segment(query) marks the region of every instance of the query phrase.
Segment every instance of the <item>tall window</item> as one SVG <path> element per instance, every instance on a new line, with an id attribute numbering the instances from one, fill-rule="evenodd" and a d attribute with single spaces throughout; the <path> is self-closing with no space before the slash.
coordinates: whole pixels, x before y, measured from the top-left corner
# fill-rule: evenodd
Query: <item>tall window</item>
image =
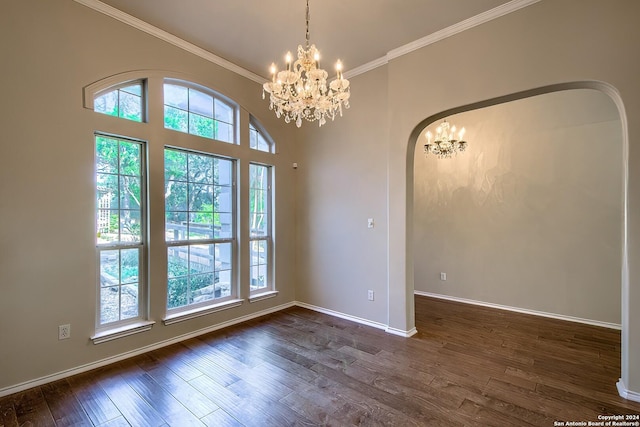
<path id="1" fill-rule="evenodd" d="M 184 85 L 164 82 L 164 122 L 165 128 L 230 143 L 235 143 L 235 107 L 209 94 Z"/>
<path id="2" fill-rule="evenodd" d="M 234 169 L 234 161 L 205 154 L 165 148 L 165 237 L 167 244 L 168 263 L 167 268 L 168 285 L 167 292 L 167 309 L 173 311 L 205 305 L 232 297 L 234 293 L 233 279 L 234 253 L 234 233 L 235 197 L 233 185 Z"/>
<path id="3" fill-rule="evenodd" d="M 142 142 L 96 134 L 95 138 L 96 156 L 96 221 L 97 235 L 96 239 L 99 270 L 99 295 L 98 328 L 124 322 L 142 317 L 141 293 L 144 289 L 144 267 L 143 257 L 145 237 L 144 227 L 145 207 L 144 145 Z"/>
<path id="4" fill-rule="evenodd" d="M 250 179 L 249 200 L 250 254 L 250 289 L 252 293 L 265 291 L 272 289 L 270 274 L 271 256 L 271 167 L 257 164 L 249 164 Z"/>
<path id="5" fill-rule="evenodd" d="M 143 84 L 141 80 L 136 82 L 131 82 L 120 85 L 115 88 L 111 88 L 104 92 L 97 95 L 94 100 L 94 110 L 101 113 L 130 120 L 139 122 L 143 121 Z"/>

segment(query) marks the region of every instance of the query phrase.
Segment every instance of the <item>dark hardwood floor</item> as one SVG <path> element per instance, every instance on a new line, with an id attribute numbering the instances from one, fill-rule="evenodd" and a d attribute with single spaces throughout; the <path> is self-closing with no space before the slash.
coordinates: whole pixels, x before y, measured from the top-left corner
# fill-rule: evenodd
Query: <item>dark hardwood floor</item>
<path id="1" fill-rule="evenodd" d="M 201 425 L 218 426 L 363 425 L 418 426 L 554 426 L 555 421 L 599 421 L 598 415 L 640 414 L 640 404 L 619 398 L 615 385 L 620 373 L 620 335 L 618 331 L 416 296 L 416 321 L 419 334 L 409 339 L 392 336 L 382 331 L 300 308 L 289 309 L 101 368 L 0 399 L 0 426 L 128 426 L 178 426 Z"/>

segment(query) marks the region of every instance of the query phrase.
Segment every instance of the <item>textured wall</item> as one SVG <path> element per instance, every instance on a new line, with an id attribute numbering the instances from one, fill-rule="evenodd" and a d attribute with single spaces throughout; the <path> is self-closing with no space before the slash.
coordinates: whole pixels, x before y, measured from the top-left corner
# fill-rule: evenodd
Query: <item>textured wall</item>
<path id="1" fill-rule="evenodd" d="M 416 290 L 617 324 L 621 322 L 620 304 L 621 292 L 623 193 L 622 127 L 616 107 L 608 96 L 598 91 L 585 89 L 555 92 L 458 114 L 449 118 L 450 123 L 467 128 L 468 150 L 450 159 L 439 159 L 423 155 L 424 130 L 416 147 L 414 169 L 414 222 L 415 286 Z M 440 281 L 440 272 L 447 272 L 447 281 Z M 440 120 L 427 127 L 433 133 Z"/>

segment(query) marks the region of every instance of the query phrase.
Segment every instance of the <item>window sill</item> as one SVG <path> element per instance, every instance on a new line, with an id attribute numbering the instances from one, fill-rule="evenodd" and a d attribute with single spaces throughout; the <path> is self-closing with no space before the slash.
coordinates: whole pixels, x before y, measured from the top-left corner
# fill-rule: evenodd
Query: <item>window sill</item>
<path id="1" fill-rule="evenodd" d="M 135 323 L 97 333 L 90 338 L 94 344 L 98 344 L 143 332 L 149 331 L 156 322 L 154 321 L 141 321 Z"/>
<path id="2" fill-rule="evenodd" d="M 164 325 L 169 325 L 192 319 L 198 317 L 210 314 L 216 312 L 237 307 L 243 304 L 243 299 L 233 299 L 235 300 L 226 301 L 212 306 L 208 306 L 186 311 L 182 311 L 178 313 L 167 315 L 163 320 Z"/>
<path id="3" fill-rule="evenodd" d="M 251 295 L 249 298 L 249 302 L 252 303 L 263 300 L 275 297 L 278 295 L 278 291 L 268 291 L 259 294 Z"/>

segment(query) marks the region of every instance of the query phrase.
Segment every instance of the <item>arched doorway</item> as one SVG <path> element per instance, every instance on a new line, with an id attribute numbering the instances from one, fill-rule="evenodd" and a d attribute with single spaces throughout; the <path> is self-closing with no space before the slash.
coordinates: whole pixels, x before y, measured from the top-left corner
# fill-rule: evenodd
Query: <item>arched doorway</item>
<path id="1" fill-rule="evenodd" d="M 597 82 L 579 82 L 544 87 L 445 111 L 424 120 L 412 132 L 407 155 L 407 269 L 416 275 L 412 290 L 543 313 L 609 326 L 622 325 L 622 379 L 628 369 L 627 341 L 628 291 L 626 218 L 627 212 L 627 136 L 624 110 L 616 91 L 608 85 Z M 551 139 L 540 143 L 531 152 L 521 145 L 515 150 L 500 140 L 520 134 L 525 145 L 535 142 L 528 128 L 503 120 L 509 102 L 540 98 L 546 94 L 557 101 L 573 90 L 588 99 L 605 99 L 609 104 L 600 123 L 577 123 L 558 129 L 558 119 L 581 120 L 565 109 L 570 103 L 543 108 L 539 102 L 525 108 L 539 121 L 539 129 L 547 128 L 545 138 L 563 135 L 569 138 L 593 139 L 604 152 L 585 151 L 586 147 L 566 144 L 558 150 L 580 150 L 560 163 L 549 150 Z M 470 112 L 466 120 L 485 125 L 484 132 L 468 132 L 468 141 L 494 133 L 495 139 L 473 154 L 471 147 L 457 159 L 430 160 L 432 169 L 427 175 L 413 169 L 423 160 L 421 151 L 423 134 L 427 126 L 450 116 L 452 123 L 465 117 L 464 112 Z M 594 225 L 609 224 L 599 230 L 607 235 L 608 245 L 600 254 L 607 253 L 606 267 L 596 262 L 598 251 L 579 253 L 595 236 L 575 236 L 579 229 L 591 229 Z M 532 263 L 539 263 L 525 273 L 527 278 L 538 283 L 548 273 L 551 286 L 547 290 L 505 285 L 513 282 L 519 268 L 530 267 Z M 574 287 L 582 280 L 570 273 L 581 261 L 589 264 L 586 273 L 593 281 L 582 293 Z M 478 110 L 496 105 L 496 116 L 502 120 L 496 129 L 479 119 Z M 565 197 L 567 188 L 589 187 L 588 178 L 597 178 L 599 196 L 589 190 L 574 198 Z M 596 162 L 608 153 L 607 162 L 598 164 L 604 175 L 589 176 L 588 157 Z M 473 247 L 490 241 L 493 232 L 503 233 L 488 249 L 489 256 L 475 251 Z M 602 211 L 579 216 L 580 208 L 601 204 Z M 613 267 L 615 292 L 597 285 L 611 276 Z M 598 106 L 588 103 L 582 118 L 598 115 Z M 560 213 L 536 222 L 536 216 L 551 209 L 559 209 Z M 428 227 L 415 226 L 416 219 L 426 215 L 432 220 Z M 439 271 L 448 270 L 449 283 L 439 281 Z M 430 244 L 415 244 L 413 235 L 420 239 L 430 239 Z M 516 231 L 524 231 L 525 238 L 512 238 Z M 609 301 L 597 307 L 604 294 Z M 540 265 L 541 276 L 531 274 Z M 437 231 L 428 235 L 424 234 L 427 227 Z M 535 170 L 536 165 L 544 168 L 542 175 Z M 562 253 L 571 249 L 575 251 L 563 258 Z M 433 207 L 426 214 L 423 208 L 429 204 Z M 465 265 L 452 267 L 451 260 Z M 558 181 L 565 188 L 553 188 Z M 510 257 L 501 266 L 500 258 Z M 612 134 L 616 141 L 607 140 Z M 471 277 L 481 281 L 479 286 Z"/>

